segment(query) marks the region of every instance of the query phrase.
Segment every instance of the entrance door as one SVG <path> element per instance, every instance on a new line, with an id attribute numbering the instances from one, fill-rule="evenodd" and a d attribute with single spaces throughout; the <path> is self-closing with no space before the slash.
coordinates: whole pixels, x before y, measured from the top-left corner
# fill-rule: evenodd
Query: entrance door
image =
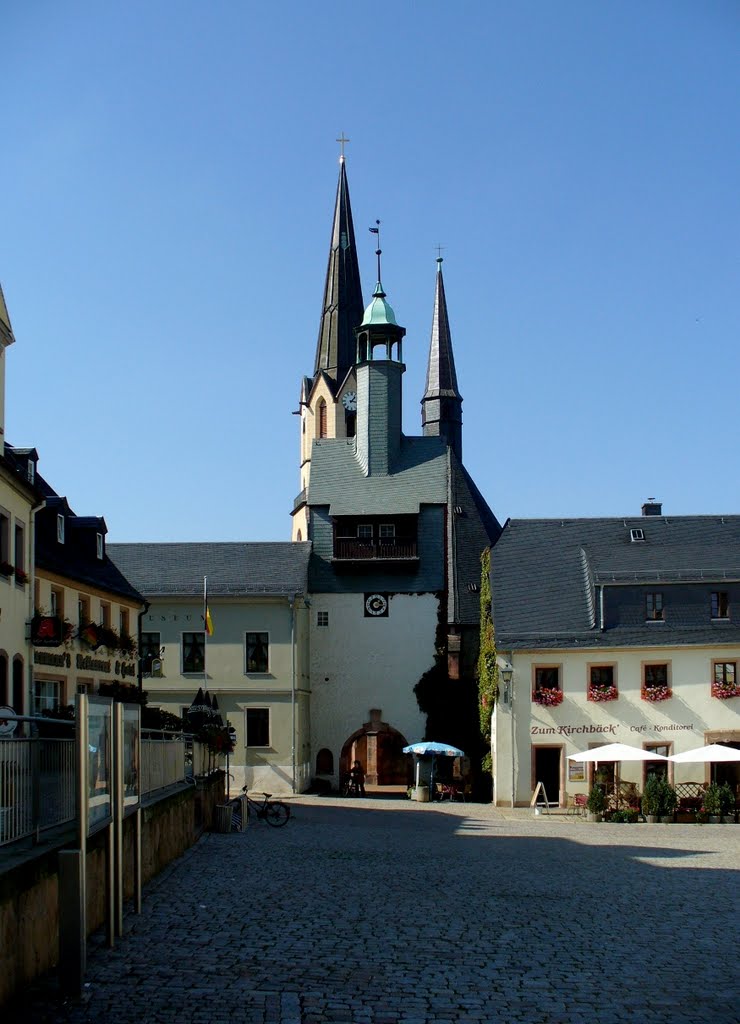
<path id="1" fill-rule="evenodd" d="M 544 785 L 549 805 L 559 805 L 560 793 L 560 783 L 561 747 L 535 747 L 534 752 L 534 787 L 539 781 Z"/>

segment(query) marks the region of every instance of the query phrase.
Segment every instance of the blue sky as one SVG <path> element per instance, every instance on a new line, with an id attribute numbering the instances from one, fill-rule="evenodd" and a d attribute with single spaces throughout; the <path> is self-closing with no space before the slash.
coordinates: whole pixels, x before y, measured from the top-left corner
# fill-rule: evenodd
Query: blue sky
<path id="1" fill-rule="evenodd" d="M 740 512 L 736 394 L 740 370 L 740 134 L 740 5 L 734 0 L 616 2 L 495 2 L 256 3 L 131 0 L 125 4 L 11 0 L 4 10 L 0 275 L 18 343 L 7 353 L 7 440 L 40 449 L 40 470 L 79 514 L 106 516 L 111 540 L 288 540 L 292 500 L 299 488 L 297 407 L 301 375 L 312 373 L 342 130 L 349 138 L 347 166 L 366 297 L 374 285 L 373 237 L 365 229 L 378 218 L 383 222 L 384 286 L 406 334 L 405 432 L 418 433 L 432 310 L 436 247 L 440 243 L 463 408 L 465 462 L 498 517 L 636 514 L 647 497 L 661 499 L 668 514 Z"/>

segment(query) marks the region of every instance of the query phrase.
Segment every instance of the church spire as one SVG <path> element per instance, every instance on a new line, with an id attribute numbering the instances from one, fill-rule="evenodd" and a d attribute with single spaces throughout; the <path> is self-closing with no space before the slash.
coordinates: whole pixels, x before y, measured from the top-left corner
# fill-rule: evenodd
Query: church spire
<path id="1" fill-rule="evenodd" d="M 323 305 L 317 345 L 314 375 L 322 371 L 340 384 L 355 360 L 355 339 L 354 330 L 361 322 L 364 308 L 343 149 L 346 139 L 341 135 L 342 151 L 327 270 Z"/>
<path id="2" fill-rule="evenodd" d="M 461 461 L 462 459 L 462 398 L 458 389 L 442 272 L 442 258 L 438 257 L 434 308 L 425 392 L 421 403 L 423 432 L 425 436 L 442 436 Z"/>

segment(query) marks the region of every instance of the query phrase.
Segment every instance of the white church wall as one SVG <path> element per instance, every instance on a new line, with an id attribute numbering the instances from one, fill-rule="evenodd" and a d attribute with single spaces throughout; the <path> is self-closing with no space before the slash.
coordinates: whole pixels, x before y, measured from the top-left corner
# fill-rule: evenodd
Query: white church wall
<path id="1" fill-rule="evenodd" d="M 381 719 L 413 742 L 423 735 L 425 717 L 419 710 L 413 688 L 434 660 L 434 644 L 438 613 L 438 598 L 433 594 L 398 594 L 390 597 L 388 617 L 365 616 L 364 594 L 313 594 L 311 611 L 311 752 L 314 771 L 317 752 L 324 747 L 330 749 L 334 756 L 335 774 L 338 778 L 340 753 L 346 740 L 370 719 L 370 709 L 381 709 Z M 328 615 L 328 626 L 318 625 L 321 613 Z"/>

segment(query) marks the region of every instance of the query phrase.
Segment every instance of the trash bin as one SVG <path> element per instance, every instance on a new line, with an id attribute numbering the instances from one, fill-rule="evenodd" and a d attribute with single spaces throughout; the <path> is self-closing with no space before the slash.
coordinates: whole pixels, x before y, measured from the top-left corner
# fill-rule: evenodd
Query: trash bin
<path id="1" fill-rule="evenodd" d="M 215 809 L 215 830 L 220 833 L 230 833 L 232 824 L 233 808 L 231 804 L 217 805 Z"/>
<path id="2" fill-rule="evenodd" d="M 421 785 L 416 787 L 415 792 L 415 797 L 416 801 L 421 802 L 429 802 L 430 798 L 430 792 L 429 787 L 425 785 Z"/>

